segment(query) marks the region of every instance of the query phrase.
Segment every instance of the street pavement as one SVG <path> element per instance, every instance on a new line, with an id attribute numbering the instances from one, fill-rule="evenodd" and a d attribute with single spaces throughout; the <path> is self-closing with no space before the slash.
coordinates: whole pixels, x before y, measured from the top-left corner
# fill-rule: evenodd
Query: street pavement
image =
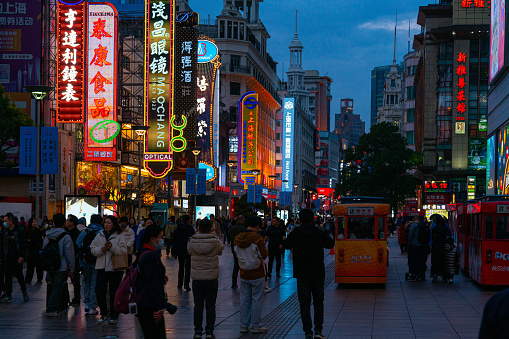
<path id="1" fill-rule="evenodd" d="M 407 267 L 406 255 L 400 253 L 396 238 L 389 238 L 390 255 L 387 284 L 371 286 L 357 285 L 339 286 L 334 283 L 334 256 L 325 251 L 326 279 L 324 328 L 323 333 L 330 338 L 477 338 L 484 303 L 501 288 L 482 288 L 463 274 L 455 277 L 454 284 L 433 284 L 429 278 L 424 282 L 407 282 L 404 278 Z M 45 313 L 46 283 L 28 286 L 30 301 L 24 304 L 18 284 L 14 281 L 13 304 L 0 304 L 0 339 L 19 338 L 121 338 L 128 339 L 135 338 L 133 315 L 122 315 L 117 325 L 98 325 L 96 317 L 84 315 L 84 307 L 71 307 L 68 315 L 57 318 L 46 318 Z M 275 278 L 275 271 L 268 283 L 273 290 L 264 297 L 262 320 L 270 333 L 259 335 L 248 334 L 240 336 L 239 289 L 230 289 L 233 260 L 230 248 L 226 247 L 220 259 L 219 289 L 216 307 L 217 316 L 215 333 L 218 338 L 304 338 L 296 290 L 296 281 L 292 277 L 292 263 L 290 250 L 285 252 L 280 279 Z M 170 278 L 166 290 L 170 301 L 180 308 L 175 315 L 165 314 L 167 338 L 193 338 L 193 292 L 178 291 L 176 287 L 178 263 L 164 255 L 163 260 Z M 72 297 L 72 285 L 69 289 Z"/>

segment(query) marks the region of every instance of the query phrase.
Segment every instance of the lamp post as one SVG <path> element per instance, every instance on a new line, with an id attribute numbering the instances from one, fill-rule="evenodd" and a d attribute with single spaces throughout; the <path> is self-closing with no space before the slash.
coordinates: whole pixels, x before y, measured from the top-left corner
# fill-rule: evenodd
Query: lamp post
<path id="1" fill-rule="evenodd" d="M 313 191 L 311 190 L 309 190 L 309 197 L 310 203 L 309 205 L 311 210 L 313 210 L 313 204 L 312 195 Z"/>
<path id="2" fill-rule="evenodd" d="M 229 189 L 228 194 L 229 192 L 228 199 L 228 207 L 227 214 L 228 218 L 231 218 L 231 206 L 232 208 L 231 199 L 231 171 L 232 167 L 236 164 L 236 161 L 227 161 L 228 169 L 228 185 Z"/>
<path id="3" fill-rule="evenodd" d="M 25 89 L 32 94 L 32 95 L 39 104 L 36 110 L 36 137 L 37 141 L 36 146 L 36 193 L 35 218 L 39 223 L 39 214 L 40 204 L 39 200 L 40 188 L 40 143 L 41 133 L 40 135 L 41 119 L 41 106 L 43 100 L 47 94 L 53 91 L 53 87 L 41 85 L 30 85 L 25 87 Z"/>
<path id="4" fill-rule="evenodd" d="M 271 196 L 271 221 L 273 218 L 273 200 L 274 202 L 273 196 L 274 182 L 277 177 L 276 175 L 269 175 L 269 177 L 272 181 Z"/>
<path id="5" fill-rule="evenodd" d="M 150 127 L 151 126 L 135 125 L 137 126 L 132 126 L 131 129 L 135 131 L 139 138 L 138 148 L 139 152 L 138 165 L 139 165 L 138 172 L 138 195 L 137 193 L 138 201 L 138 225 L 141 225 L 141 207 L 142 203 L 141 188 L 141 166 L 142 160 L 141 162 L 142 152 L 142 138 Z"/>
<path id="6" fill-rule="evenodd" d="M 296 205 L 297 201 L 297 196 L 296 191 L 299 185 L 298 184 L 294 184 L 293 186 L 294 190 L 294 214 L 293 212 L 294 216 L 294 223 L 296 218 L 297 213 L 297 209 Z"/>
<path id="7" fill-rule="evenodd" d="M 201 152 L 203 148 L 201 147 L 193 147 L 189 148 L 195 157 L 195 167 L 194 188 L 194 197 L 193 216 L 194 224 L 196 225 L 197 216 L 196 214 L 197 194 L 197 181 L 198 161 L 198 157 Z"/>

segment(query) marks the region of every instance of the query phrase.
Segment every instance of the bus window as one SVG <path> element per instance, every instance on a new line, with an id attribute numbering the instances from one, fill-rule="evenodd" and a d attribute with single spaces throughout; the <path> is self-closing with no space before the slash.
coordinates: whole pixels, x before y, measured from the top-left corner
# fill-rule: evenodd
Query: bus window
<path id="1" fill-rule="evenodd" d="M 337 239 L 339 240 L 344 239 L 344 218 L 342 217 L 338 217 L 337 220 L 337 230 L 336 235 L 337 233 Z"/>
<path id="2" fill-rule="evenodd" d="M 485 234 L 484 239 L 493 239 L 493 229 L 494 219 L 492 215 L 486 215 L 485 218 Z"/>
<path id="3" fill-rule="evenodd" d="M 348 234 L 347 235 L 348 239 L 375 239 L 375 217 L 348 217 L 347 222 L 347 230 Z"/>
<path id="4" fill-rule="evenodd" d="M 379 238 L 377 239 L 385 239 L 385 218 L 383 217 L 378 217 L 378 228 Z"/>
<path id="5" fill-rule="evenodd" d="M 496 221 L 496 239 L 509 239 L 509 234 L 508 230 L 509 224 L 509 216 L 497 216 Z"/>

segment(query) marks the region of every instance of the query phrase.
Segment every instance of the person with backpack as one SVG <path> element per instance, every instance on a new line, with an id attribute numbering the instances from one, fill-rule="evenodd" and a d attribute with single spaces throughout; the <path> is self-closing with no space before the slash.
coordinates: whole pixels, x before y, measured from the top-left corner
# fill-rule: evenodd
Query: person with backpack
<path id="1" fill-rule="evenodd" d="M 174 243 L 172 249 L 172 255 L 174 258 L 178 258 L 179 264 L 178 277 L 178 281 L 177 288 L 181 290 L 183 285 L 186 291 L 190 291 L 191 287 L 189 286 L 190 280 L 191 262 L 191 258 L 187 250 L 187 245 L 189 238 L 193 236 L 195 232 L 194 228 L 190 225 L 190 219 L 191 219 L 189 215 L 184 215 L 182 218 L 182 223 L 178 224 L 174 232 Z"/>
<path id="2" fill-rule="evenodd" d="M 73 298 L 70 303 L 70 306 L 80 306 L 81 294 L 80 269 L 78 256 L 76 256 L 75 262 L 75 269 L 76 267 L 75 273 L 71 279 L 72 281 L 74 292 Z M 73 242 L 75 254 L 78 254 L 77 240 L 81 232 L 78 230 L 77 226 L 79 222 L 78 218 L 74 214 L 69 214 L 66 223 L 65 227 L 71 238 Z"/>
<path id="3" fill-rule="evenodd" d="M 95 265 L 97 257 L 92 254 L 90 246 L 99 232 L 103 229 L 102 225 L 103 218 L 98 214 L 93 214 L 90 219 L 90 223 L 85 230 L 81 232 L 76 242 L 78 249 L 78 257 L 83 276 L 83 286 L 85 309 L 85 313 L 88 315 L 97 315 L 97 302 L 95 290 L 97 275 L 97 270 L 95 270 Z"/>
<path id="4" fill-rule="evenodd" d="M 156 250 L 164 248 L 163 231 L 158 225 L 153 224 L 146 227 L 142 239 L 142 244 L 139 250 L 139 254 L 133 265 L 138 271 L 136 282 L 137 312 L 136 316 L 141 326 L 144 337 L 148 339 L 161 339 L 166 338 L 166 332 L 164 318 L 164 310 L 166 310 L 171 314 L 176 313 L 176 307 L 168 303 L 165 295 L 164 286 L 168 280 L 165 267 L 162 263 L 160 256 Z"/>
<path id="5" fill-rule="evenodd" d="M 170 255 L 171 249 L 173 242 L 173 237 L 176 226 L 175 220 L 175 216 L 171 216 L 168 222 L 165 226 L 164 233 L 164 239 L 166 247 L 166 256 L 169 257 Z"/>
<path id="6" fill-rule="evenodd" d="M 47 317 L 57 317 L 68 312 L 69 292 L 66 284 L 68 276 L 72 278 L 75 271 L 75 259 L 74 246 L 71 238 L 64 228 L 66 220 L 64 214 L 58 213 L 53 216 L 54 228 L 48 230 L 43 245 L 43 249 L 41 253 L 41 257 L 43 269 L 48 272 L 47 278 L 48 280 L 48 298 L 46 310 Z"/>
<path id="7" fill-rule="evenodd" d="M 307 339 L 320 338 L 325 338 L 322 332 L 323 328 L 324 300 L 324 286 L 325 276 L 324 255 L 323 249 L 330 249 L 334 247 L 334 241 L 321 227 L 312 225 L 314 214 L 312 210 L 308 209 L 302 209 L 299 214 L 302 225 L 291 232 L 283 242 L 284 248 L 293 250 L 293 277 L 297 279 L 297 289 L 303 327 Z M 314 326 L 315 332 L 313 337 L 312 324 L 310 309 L 311 304 L 311 296 L 313 300 L 314 312 Z"/>
<path id="8" fill-rule="evenodd" d="M 103 222 L 103 228 L 97 235 L 90 246 L 92 254 L 97 257 L 95 268 L 97 271 L 97 276 L 95 292 L 101 313 L 99 325 L 106 321 L 110 324 L 118 324 L 118 313 L 114 308 L 114 300 L 115 294 L 122 280 L 123 271 L 114 271 L 112 255 L 123 255 L 127 254 L 127 246 L 125 240 L 119 225 L 118 219 L 113 216 L 109 215 L 104 217 Z M 108 308 L 107 296 L 109 292 L 110 300 L 109 304 L 110 308 Z"/>
<path id="9" fill-rule="evenodd" d="M 44 238 L 43 239 L 42 231 L 38 227 L 36 218 L 30 218 L 27 227 L 28 256 L 27 257 L 27 269 L 25 277 L 25 283 L 31 284 L 34 274 L 34 269 L 37 273 L 37 283 L 41 283 L 43 278 L 43 272 L 42 265 L 39 252 L 42 251 L 43 242 Z"/>
<path id="10" fill-rule="evenodd" d="M 213 332 L 216 318 L 216 314 L 215 307 L 218 289 L 219 267 L 219 257 L 224 249 L 224 245 L 218 237 L 213 229 L 212 222 L 207 219 L 202 219 L 198 232 L 191 237 L 187 245 L 187 250 L 191 257 L 191 277 L 193 281 L 194 311 L 194 322 L 195 334 L 194 338 L 201 338 L 203 329 L 202 325 L 204 304 L 206 304 L 206 323 L 205 330 L 207 339 L 212 339 L 216 337 Z"/>
<path id="11" fill-rule="evenodd" d="M 241 303 L 240 314 L 241 318 L 240 333 L 246 333 L 250 331 L 249 325 L 253 334 L 268 332 L 268 329 L 262 325 L 261 310 L 264 292 L 265 278 L 265 264 L 264 260 L 268 257 L 268 251 L 265 245 L 263 237 L 257 233 L 264 223 L 260 217 L 251 217 L 246 221 L 247 231 L 236 235 L 234 250 L 239 262 L 240 270 L 241 286 L 240 305 Z"/>
<path id="12" fill-rule="evenodd" d="M 28 302 L 29 298 L 23 275 L 23 265 L 28 253 L 26 234 L 22 228 L 15 222 L 15 216 L 11 213 L 7 213 L 5 217 L 6 221 L 4 233 L 3 241 L 0 245 L 0 255 L 2 256 L 0 260 L 3 264 L 5 279 L 6 296 L 0 300 L 3 303 L 12 303 L 12 290 L 13 292 L 12 281 L 13 277 L 16 278 L 23 294 L 24 302 Z"/>

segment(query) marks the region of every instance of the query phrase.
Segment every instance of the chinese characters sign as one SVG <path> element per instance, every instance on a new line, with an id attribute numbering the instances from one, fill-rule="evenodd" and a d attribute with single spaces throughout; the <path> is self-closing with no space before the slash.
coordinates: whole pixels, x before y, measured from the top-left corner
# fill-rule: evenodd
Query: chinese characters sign
<path id="1" fill-rule="evenodd" d="M 57 27 L 57 61 L 57 122 L 62 123 L 82 123 L 84 119 L 83 109 L 84 93 L 84 49 L 85 43 L 84 28 L 84 2 L 77 5 L 66 5 L 58 2 Z"/>
<path id="2" fill-rule="evenodd" d="M 19 174 L 36 174 L 36 140 L 37 134 L 36 127 L 20 127 L 20 146 L 19 169 Z"/>
<path id="3" fill-rule="evenodd" d="M 58 127 L 41 127 L 41 143 L 40 157 L 41 165 L 40 163 L 41 174 L 58 174 Z"/>
<path id="4" fill-rule="evenodd" d="M 171 92 L 172 76 L 171 66 L 172 62 L 172 42 L 174 37 L 173 24 L 174 0 L 163 0 L 161 1 L 147 1 L 146 17 L 147 25 L 146 48 L 146 94 L 145 125 L 151 126 L 145 135 L 145 146 L 144 165 L 151 175 L 158 178 L 165 176 L 172 167 L 171 145 L 171 104 L 172 96 Z"/>
<path id="5" fill-rule="evenodd" d="M 482 8 L 489 7 L 490 5 L 490 0 L 460 0 L 461 2 L 461 7 L 464 8 Z"/>
<path id="6" fill-rule="evenodd" d="M 431 204 L 446 205 L 450 203 L 450 193 L 445 193 L 437 194 L 433 193 L 431 194 L 427 194 L 425 195 L 426 201 L 427 204 Z"/>
<path id="7" fill-rule="evenodd" d="M 294 137 L 294 129 L 295 117 L 294 98 L 284 98 L 283 107 L 283 162 L 282 160 L 283 166 L 282 170 L 283 184 L 282 191 L 285 192 L 289 191 L 290 193 L 293 189 L 293 157 L 294 149 L 293 151 Z"/>
<path id="8" fill-rule="evenodd" d="M 456 123 L 455 130 L 456 134 L 465 134 L 466 122 L 466 103 L 467 105 L 466 96 L 467 84 L 466 80 L 467 70 L 467 58 L 465 53 L 459 51 L 456 61 L 457 61 L 456 74 L 458 78 L 458 81 L 456 85 L 458 91 L 456 97 Z"/>
<path id="9" fill-rule="evenodd" d="M 348 207 L 347 214 L 347 215 L 352 216 L 373 216 L 374 214 L 374 208 L 372 207 L 365 207 L 361 208 L 357 207 Z"/>
<path id="10" fill-rule="evenodd" d="M 117 14 L 115 8 L 108 4 L 88 3 L 87 35 L 88 43 L 86 63 L 87 75 L 86 85 L 87 89 L 86 112 L 85 141 L 85 161 L 116 161 L 116 140 L 113 136 L 118 134 L 118 126 L 115 122 L 117 109 L 116 95 L 117 81 L 116 73 L 117 67 Z"/>
<path id="11" fill-rule="evenodd" d="M 450 192 L 451 190 L 451 185 L 450 181 L 425 181 L 425 187 L 424 191 L 427 192 L 435 192 L 433 193 L 440 192 Z"/>
<path id="12" fill-rule="evenodd" d="M 254 92 L 246 92 L 241 98 L 239 104 L 239 138 L 241 145 L 238 155 L 239 159 L 239 181 L 242 183 L 249 181 L 244 177 L 249 177 L 253 178 L 254 176 L 252 171 L 257 169 L 257 135 L 258 105 L 258 94 Z"/>

